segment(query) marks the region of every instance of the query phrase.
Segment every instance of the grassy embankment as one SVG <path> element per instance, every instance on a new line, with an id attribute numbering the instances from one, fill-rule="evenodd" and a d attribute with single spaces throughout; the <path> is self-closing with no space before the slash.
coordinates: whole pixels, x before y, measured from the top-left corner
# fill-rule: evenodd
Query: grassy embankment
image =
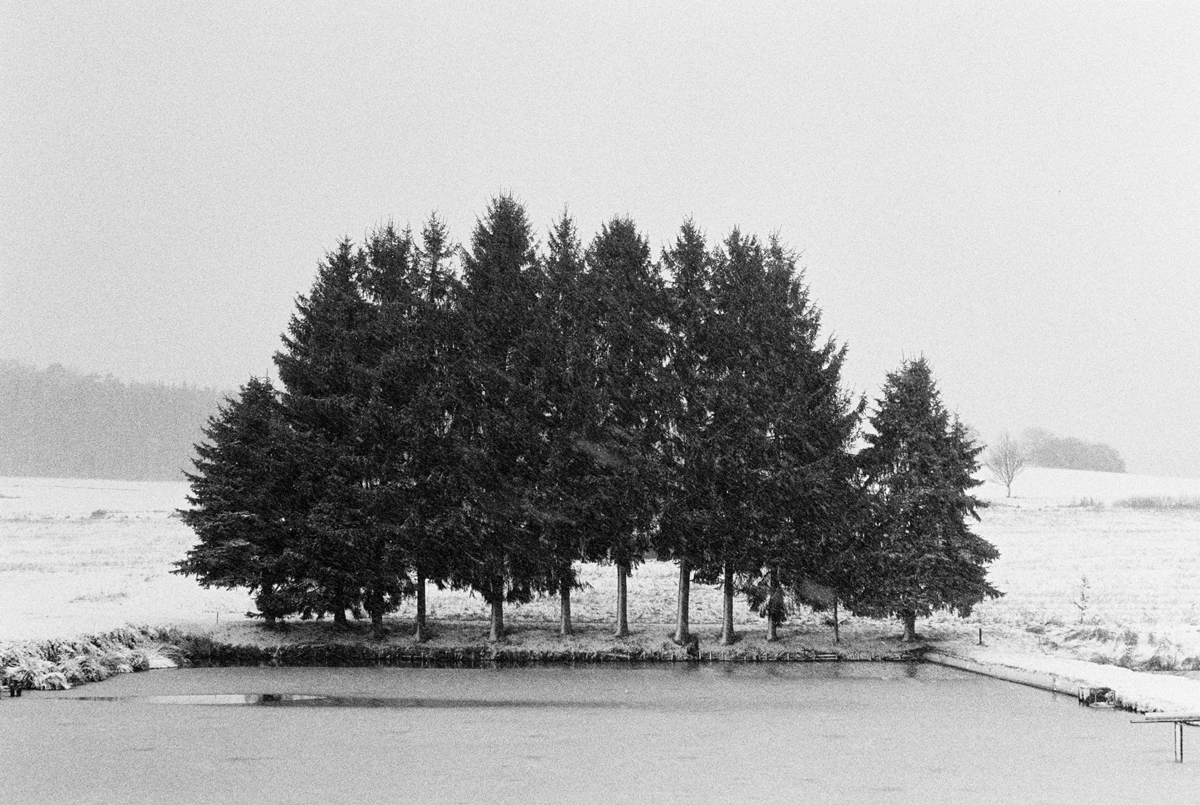
<path id="1" fill-rule="evenodd" d="M 410 640 L 411 606 L 389 619 L 386 639 L 373 642 L 364 624 L 336 633 L 330 624 L 295 624 L 282 631 L 269 631 L 243 617 L 252 604 L 243 592 L 205 589 L 168 571 L 192 543 L 192 534 L 170 512 L 183 503 L 185 485 L 34 479 L 0 479 L 0 649 L 44 660 L 78 634 L 98 634 L 114 655 L 112 661 L 80 659 L 74 665 L 125 670 L 147 665 L 126 651 L 167 658 L 183 653 L 201 661 L 336 664 L 340 662 L 454 662 L 628 659 L 682 659 L 684 653 L 670 642 L 676 579 L 674 567 L 652 561 L 637 569 L 630 583 L 632 637 L 616 641 L 610 635 L 615 572 L 609 567 L 585 566 L 573 606 L 578 634 L 570 639 L 556 636 L 556 600 L 543 600 L 506 610 L 509 633 L 501 647 L 486 644 L 486 609 L 481 599 L 462 592 L 430 590 L 429 608 L 434 637 L 419 650 Z M 989 644 L 1143 668 L 1200 669 L 1200 512 L 1187 502 L 1200 494 L 1200 481 L 1031 469 L 1017 480 L 1011 501 L 990 484 L 981 491 L 992 503 L 977 530 L 1001 550 L 990 576 L 1006 597 L 983 605 L 967 621 L 940 615 L 918 624 L 928 641 L 943 646 L 972 643 L 981 627 Z M 832 651 L 849 660 L 900 656 L 896 624 L 848 617 L 842 625 L 842 643 L 834 646 L 827 616 L 802 610 L 784 627 L 780 644 L 765 644 L 761 620 L 739 603 L 735 619 L 743 639 L 727 649 L 716 646 L 720 601 L 716 589 L 696 585 L 691 616 L 705 656 L 715 659 L 801 659 Z M 102 636 L 127 623 L 151 624 L 114 641 Z"/>

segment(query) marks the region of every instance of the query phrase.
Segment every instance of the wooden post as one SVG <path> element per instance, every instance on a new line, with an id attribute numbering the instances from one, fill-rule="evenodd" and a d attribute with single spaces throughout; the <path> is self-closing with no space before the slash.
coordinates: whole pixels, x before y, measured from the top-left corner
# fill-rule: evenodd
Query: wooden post
<path id="1" fill-rule="evenodd" d="M 838 617 L 838 602 L 835 596 L 833 604 L 834 634 L 835 645 L 836 644 L 840 643 L 840 637 Z"/>
<path id="2" fill-rule="evenodd" d="M 1183 734 L 1184 724 L 1179 721 L 1174 722 L 1175 732 L 1174 740 L 1175 756 L 1176 762 L 1182 763 L 1184 759 Z"/>

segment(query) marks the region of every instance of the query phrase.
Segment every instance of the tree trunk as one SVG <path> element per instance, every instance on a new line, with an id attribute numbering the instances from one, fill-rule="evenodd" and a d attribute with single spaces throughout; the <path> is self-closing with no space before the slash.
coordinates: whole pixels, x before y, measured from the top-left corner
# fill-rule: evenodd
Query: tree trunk
<path id="1" fill-rule="evenodd" d="M 378 636 L 382 636 L 383 632 L 383 621 L 384 615 L 382 609 L 370 611 L 370 615 L 373 635 Z"/>
<path id="2" fill-rule="evenodd" d="M 777 633 L 778 619 L 782 605 L 782 595 L 778 579 L 778 568 L 772 567 L 769 573 L 770 585 L 770 592 L 767 607 L 766 642 L 775 642 L 779 639 Z"/>
<path id="3" fill-rule="evenodd" d="M 1007 498 L 1011 498 L 1011 482 L 1010 482 L 1006 484 L 1006 496 Z"/>
<path id="4" fill-rule="evenodd" d="M 333 591 L 333 598 L 334 602 L 333 615 L 335 626 L 347 626 L 346 608 L 344 604 L 343 594 L 341 587 L 336 587 Z"/>
<path id="5" fill-rule="evenodd" d="M 733 572 L 731 565 L 726 563 L 724 567 L 723 592 L 723 623 L 721 637 L 721 645 L 733 645 L 735 641 L 733 618 L 734 589 Z"/>
<path id="6" fill-rule="evenodd" d="M 428 637 L 426 627 L 426 580 L 422 569 L 416 569 L 416 611 L 414 637 L 417 643 L 424 642 Z"/>
<path id="7" fill-rule="evenodd" d="M 573 627 L 571 619 L 571 585 L 565 580 L 560 583 L 560 635 L 565 637 L 573 634 Z"/>
<path id="8" fill-rule="evenodd" d="M 503 637 L 504 630 L 503 613 L 503 601 L 499 599 L 491 603 L 491 617 L 489 639 L 490 642 L 499 642 Z"/>
<path id="9" fill-rule="evenodd" d="M 840 643 L 840 635 L 839 616 L 838 601 L 835 596 L 833 604 L 834 636 L 835 645 L 836 644 Z"/>
<path id="10" fill-rule="evenodd" d="M 680 645 L 687 643 L 690 636 L 689 614 L 690 604 L 690 577 L 691 573 L 690 564 L 687 559 L 680 559 L 679 564 L 678 595 L 677 600 L 677 625 L 673 641 Z"/>
<path id="11" fill-rule="evenodd" d="M 275 606 L 272 600 L 275 592 L 275 585 L 265 580 L 261 585 L 259 595 L 257 596 L 256 603 L 260 612 L 263 616 L 265 624 L 268 629 L 275 629 L 277 625 L 277 617 L 275 613 Z"/>
<path id="12" fill-rule="evenodd" d="M 919 639 L 915 629 L 915 622 L 916 614 L 911 610 L 905 610 L 900 613 L 904 626 L 904 642 L 915 642 Z"/>
<path id="13" fill-rule="evenodd" d="M 627 577 L 629 572 L 626 565 L 618 563 L 616 567 L 617 573 L 617 624 L 615 636 L 619 638 L 629 636 L 627 609 Z"/>

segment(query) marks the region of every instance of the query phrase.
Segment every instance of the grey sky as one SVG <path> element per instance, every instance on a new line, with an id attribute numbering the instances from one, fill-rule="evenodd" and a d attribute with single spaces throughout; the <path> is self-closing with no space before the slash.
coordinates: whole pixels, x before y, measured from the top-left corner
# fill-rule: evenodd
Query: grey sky
<path id="1" fill-rule="evenodd" d="M 1035 425 L 1116 446 L 1136 473 L 1200 475 L 1200 327 L 1200 13 L 1194 5 L 902 5 L 560 4 L 221 4 L 17 3 L 6 4 L 0 43 L 0 357 L 146 380 L 183 381 L 231 388 L 267 370 L 297 293 L 308 290 L 317 261 L 343 234 L 355 238 L 387 219 L 417 225 L 435 209 L 461 241 L 493 193 L 514 191 L 543 230 L 566 203 L 587 237 L 611 214 L 631 214 L 658 250 L 690 214 L 715 241 L 735 225 L 764 236 L 776 230 L 799 251 L 828 330 L 850 344 L 847 383 L 872 396 L 904 356 L 926 355 L 940 381 L 946 402 L 986 436 Z"/>

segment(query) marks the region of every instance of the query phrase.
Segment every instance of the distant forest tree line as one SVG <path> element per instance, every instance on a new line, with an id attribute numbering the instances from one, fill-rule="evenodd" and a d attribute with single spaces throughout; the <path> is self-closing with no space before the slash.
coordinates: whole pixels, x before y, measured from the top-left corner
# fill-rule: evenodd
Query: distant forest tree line
<path id="1" fill-rule="evenodd" d="M 1060 437 L 1043 428 L 1029 428 L 1022 434 L 1021 447 L 1030 466 L 1060 469 L 1067 469 L 1122 473 L 1127 472 L 1124 460 L 1116 449 L 1104 443 L 1087 441 L 1074 437 Z"/>
<path id="2" fill-rule="evenodd" d="M 560 597 L 560 632 L 571 634 L 571 595 L 579 562 L 608 563 L 616 573 L 615 632 L 627 634 L 627 582 L 632 568 L 651 557 L 679 565 L 676 642 L 688 643 L 690 584 L 716 584 L 724 594 L 722 642 L 733 642 L 733 600 L 743 594 L 766 621 L 768 640 L 798 602 L 822 608 L 839 602 L 860 614 L 899 616 L 912 640 L 915 618 L 943 608 L 968 615 L 976 602 L 1000 594 L 987 582 L 985 567 L 998 553 L 968 527 L 980 504 L 972 494 L 979 449 L 942 403 L 926 361 L 907 361 L 889 377 L 863 432 L 866 403 L 843 392 L 840 375 L 846 349 L 819 335 L 820 318 L 792 254 L 775 237 L 764 242 L 735 230 L 714 246 L 688 221 L 657 261 L 631 219 L 614 217 L 585 246 L 565 212 L 540 251 L 523 207 L 510 196 L 494 198 L 463 249 L 453 246 L 444 225 L 433 216 L 420 234 L 384 226 L 357 248 L 345 240 L 324 259 L 309 295 L 300 297 L 275 361 L 282 388 L 254 378 L 210 420 L 195 463 L 186 520 L 199 539 L 176 569 L 208 586 L 248 588 L 268 624 L 285 617 L 368 616 L 377 630 L 406 597 L 415 597 L 417 638 L 426 637 L 425 584 L 473 590 L 490 606 L 492 640 L 504 634 L 504 606 L 547 594 Z"/>
<path id="3" fill-rule="evenodd" d="M 217 390 L 192 386 L 122 382 L 112 377 L 72 372 L 56 364 L 42 370 L 12 361 L 0 361 L 0 475 L 84 478 L 104 478 L 147 481 L 177 481 L 192 462 L 192 445 L 202 437 L 202 423 L 217 410 L 222 397 Z"/>

